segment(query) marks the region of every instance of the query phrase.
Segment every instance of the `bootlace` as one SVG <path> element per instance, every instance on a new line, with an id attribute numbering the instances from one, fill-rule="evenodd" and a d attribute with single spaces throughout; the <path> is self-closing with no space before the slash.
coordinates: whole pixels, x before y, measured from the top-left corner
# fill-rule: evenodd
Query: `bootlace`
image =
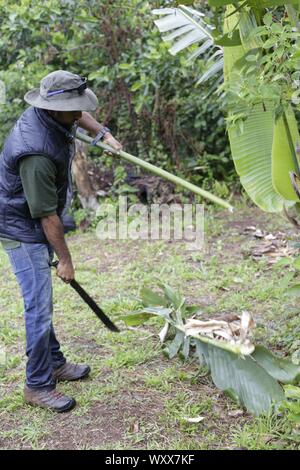
<path id="1" fill-rule="evenodd" d="M 49 393 L 54 397 L 52 398 L 58 399 L 66 397 L 60 392 L 56 390 L 53 390 Z"/>

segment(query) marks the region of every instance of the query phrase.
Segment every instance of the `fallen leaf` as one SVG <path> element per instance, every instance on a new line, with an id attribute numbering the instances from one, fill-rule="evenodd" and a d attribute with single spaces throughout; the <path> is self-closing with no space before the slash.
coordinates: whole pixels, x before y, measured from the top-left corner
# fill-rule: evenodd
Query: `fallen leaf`
<path id="1" fill-rule="evenodd" d="M 263 238 L 264 236 L 263 232 L 261 231 L 263 230 L 257 229 L 254 234 L 254 237 L 259 238 Z"/>
<path id="2" fill-rule="evenodd" d="M 252 251 L 252 255 L 255 256 L 263 256 L 263 255 L 272 251 L 274 251 L 278 248 L 277 247 L 275 244 L 271 243 L 263 243 L 259 246 L 256 246 Z"/>
<path id="3" fill-rule="evenodd" d="M 241 341 L 244 342 L 249 334 L 251 329 L 254 327 L 254 322 L 249 312 L 247 311 L 243 311 L 242 314 L 241 319 L 240 338 Z"/>
<path id="4" fill-rule="evenodd" d="M 267 235 L 263 238 L 266 240 L 274 240 L 278 237 L 275 236 L 271 233 Z"/>
<path id="5" fill-rule="evenodd" d="M 169 322 L 166 322 L 164 326 L 161 331 L 160 330 L 159 336 L 161 343 L 164 343 L 165 340 L 170 326 Z"/>
<path id="6" fill-rule="evenodd" d="M 243 311 L 241 316 L 227 315 L 228 321 L 214 319 L 205 321 L 189 318 L 184 326 L 185 336 L 206 336 L 210 338 L 215 339 L 221 342 L 233 345 L 238 346 L 242 354 L 247 355 L 251 354 L 255 348 L 249 337 L 252 329 L 254 326 L 254 322 L 249 312 Z"/>
<path id="7" fill-rule="evenodd" d="M 186 417 L 183 418 L 186 422 L 191 423 L 193 424 L 198 423 L 204 420 L 204 417 L 200 416 L 192 418 Z"/>
<path id="8" fill-rule="evenodd" d="M 140 428 L 139 427 L 139 422 L 137 421 L 133 423 L 130 427 L 130 431 L 134 433 L 138 433 Z"/>

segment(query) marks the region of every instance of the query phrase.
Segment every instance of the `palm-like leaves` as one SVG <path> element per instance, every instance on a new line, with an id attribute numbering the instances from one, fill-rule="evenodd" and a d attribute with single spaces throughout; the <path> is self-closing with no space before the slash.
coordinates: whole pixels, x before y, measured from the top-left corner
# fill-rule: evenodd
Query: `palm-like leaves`
<path id="1" fill-rule="evenodd" d="M 160 32 L 163 33 L 162 40 L 173 43 L 169 50 L 172 55 L 174 55 L 197 42 L 201 46 L 190 54 L 189 60 L 195 59 L 201 55 L 206 54 L 211 50 L 212 54 L 209 60 L 209 68 L 200 79 L 198 83 L 202 83 L 218 72 L 223 69 L 223 53 L 222 48 L 214 43 L 214 39 L 212 32 L 214 28 L 210 25 L 203 21 L 204 14 L 182 4 L 177 8 L 165 8 L 152 10 L 153 14 L 163 17 L 154 21 Z"/>
<path id="2" fill-rule="evenodd" d="M 243 132 L 239 134 L 237 126 L 231 126 L 228 132 L 233 159 L 242 184 L 251 199 L 262 209 L 269 212 L 280 212 L 285 207 L 291 206 L 297 199 L 289 179 L 289 171 L 295 171 L 291 150 L 287 142 L 287 131 L 280 121 L 275 123 L 274 105 L 265 102 L 265 109 L 263 109 L 262 103 L 256 104 L 251 110 L 247 109 L 248 117 L 244 124 Z M 227 7 L 227 16 L 224 26 L 225 32 L 231 31 L 240 19 L 240 26 L 243 30 L 241 46 L 224 48 L 224 82 L 233 85 L 241 80 L 237 71 L 236 65 L 252 47 L 260 47 L 259 38 L 255 38 L 255 43 L 249 43 L 248 38 L 250 30 L 250 24 L 253 18 L 248 18 L 245 14 L 241 16 L 234 12 L 234 7 Z M 292 111 L 287 115 L 288 125 L 292 131 L 294 143 L 300 138 L 294 123 L 295 118 Z"/>
<path id="3" fill-rule="evenodd" d="M 275 124 L 275 114 L 272 103 L 267 104 L 268 111 L 264 111 L 261 102 L 253 108 L 238 110 L 248 117 L 244 124 L 244 130 L 240 133 L 236 124 L 229 128 L 229 137 L 233 159 L 242 184 L 249 195 L 256 204 L 265 211 L 274 212 L 280 211 L 286 206 L 292 205 L 297 199 L 289 179 L 289 171 L 295 171 L 295 158 L 293 148 L 300 139 L 292 110 L 286 114 L 286 125 L 283 126 L 282 119 Z M 181 5 L 177 8 L 154 10 L 154 14 L 163 16 L 154 22 L 162 33 L 171 32 L 163 36 L 164 40 L 173 42 L 170 52 L 174 54 L 198 42 L 201 46 L 190 55 L 190 59 L 205 53 L 207 58 L 208 52 L 213 51 L 207 63 L 209 69 L 199 78 L 198 85 L 213 76 L 223 68 L 225 83 L 233 88 L 241 82 L 242 72 L 236 64 L 252 49 L 260 49 L 262 45 L 261 37 L 254 37 L 251 33 L 256 26 L 256 14 L 267 6 L 274 6 L 282 3 L 277 0 L 267 0 L 262 3 L 255 0 L 250 0 L 243 3 L 249 7 L 243 9 L 232 6 L 227 6 L 224 28 L 224 38 L 229 38 L 228 33 L 236 32 L 239 40 L 230 43 L 222 41 L 223 49 L 215 44 L 211 26 L 205 23 L 204 15 L 191 8 Z M 210 5 L 227 5 L 232 2 L 221 0 L 210 0 Z M 237 109 L 230 109 L 228 114 L 237 113 Z"/>

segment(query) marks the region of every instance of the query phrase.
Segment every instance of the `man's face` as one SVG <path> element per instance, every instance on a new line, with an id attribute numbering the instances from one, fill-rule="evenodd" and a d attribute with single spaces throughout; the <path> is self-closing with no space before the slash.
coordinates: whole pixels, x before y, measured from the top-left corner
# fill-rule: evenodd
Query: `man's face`
<path id="1" fill-rule="evenodd" d="M 69 127 L 71 127 L 76 121 L 82 117 L 82 111 L 49 111 L 50 115 L 57 121 L 64 126 Z"/>

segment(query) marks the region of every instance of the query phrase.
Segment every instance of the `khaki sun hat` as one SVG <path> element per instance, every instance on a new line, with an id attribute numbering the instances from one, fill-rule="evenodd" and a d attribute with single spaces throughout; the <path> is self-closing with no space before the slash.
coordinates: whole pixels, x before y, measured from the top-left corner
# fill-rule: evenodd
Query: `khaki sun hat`
<path id="1" fill-rule="evenodd" d="M 87 88 L 87 80 L 80 76 L 63 70 L 59 70 L 51 73 L 44 77 L 40 83 L 40 88 L 34 89 L 27 92 L 24 97 L 25 101 L 34 107 L 56 111 L 92 111 L 96 110 L 98 103 L 98 99 L 91 89 Z"/>

